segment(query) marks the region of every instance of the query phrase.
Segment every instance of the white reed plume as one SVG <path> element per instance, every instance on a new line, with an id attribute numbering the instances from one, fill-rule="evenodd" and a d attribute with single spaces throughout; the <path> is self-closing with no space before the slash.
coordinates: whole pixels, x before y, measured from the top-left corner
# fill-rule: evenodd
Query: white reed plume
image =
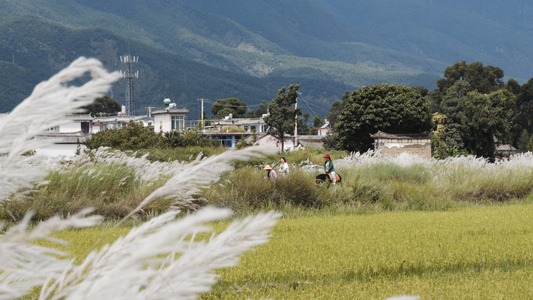
<path id="1" fill-rule="evenodd" d="M 8 194 L 13 193 L 23 187 L 29 187 L 31 182 L 43 175 L 40 169 L 33 166 L 32 162 L 36 161 L 36 157 L 25 157 L 21 155 L 40 147 L 44 147 L 52 144 L 54 140 L 36 138 L 37 135 L 52 127 L 60 125 L 65 115 L 79 112 L 80 107 L 90 104 L 96 98 L 108 91 L 112 83 L 120 77 L 118 72 L 108 73 L 98 60 L 80 57 L 63 70 L 46 81 L 42 82 L 36 86 L 32 94 L 15 108 L 10 114 L 0 119 L 0 200 Z M 80 86 L 69 85 L 72 81 L 80 78 L 89 72 L 92 79 Z"/>
<path id="2" fill-rule="evenodd" d="M 255 146 L 239 150 L 230 150 L 221 154 L 202 159 L 199 156 L 196 161 L 192 163 L 178 167 L 175 171 L 173 177 L 168 180 L 165 185 L 155 190 L 149 195 L 131 212 L 122 220 L 124 220 L 128 218 L 147 204 L 156 199 L 168 196 L 176 198 L 178 203 L 182 203 L 187 206 L 192 196 L 200 191 L 200 188 L 214 182 L 219 179 L 220 175 L 224 172 L 233 169 L 229 163 L 234 160 L 244 160 L 253 157 L 261 156 L 265 153 L 273 153 L 277 151 L 277 147 L 265 146 Z M 115 227 L 120 224 L 119 222 Z"/>
<path id="3" fill-rule="evenodd" d="M 101 250 L 91 252 L 80 266 L 73 265 L 65 272 L 64 276 L 42 289 L 41 299 L 196 299 L 199 293 L 208 292 L 219 276 L 213 270 L 236 265 L 242 253 L 266 242 L 269 237 L 269 231 L 281 214 L 272 212 L 259 214 L 241 221 L 235 221 L 222 233 L 213 236 L 207 241 L 195 241 L 196 233 L 212 233 L 212 229 L 203 223 L 225 218 L 230 215 L 230 210 L 218 209 L 208 207 L 181 219 L 173 220 L 179 211 L 172 211 L 156 217 L 137 228 L 132 229 L 127 235 L 116 240 L 113 244 L 104 246 Z"/>
<path id="4" fill-rule="evenodd" d="M 63 242 L 49 237 L 49 233 L 70 228 L 92 226 L 102 219 L 98 216 L 83 217 L 92 210 L 84 210 L 66 220 L 62 220 L 56 217 L 46 220 L 35 227 L 32 231 L 28 232 L 28 225 L 32 215 L 31 213 L 26 214 L 25 218 L 19 224 L 8 229 L 5 234 L 0 234 L 0 299 L 12 299 L 20 297 L 28 293 L 33 286 L 40 286 L 48 280 L 55 280 L 59 278 L 66 268 L 71 265 L 71 261 L 59 258 L 65 254 L 55 249 L 35 245 L 31 243 L 38 239 L 45 239 L 59 243 Z M 0 232 L 3 228 L 3 224 L 0 224 Z"/>

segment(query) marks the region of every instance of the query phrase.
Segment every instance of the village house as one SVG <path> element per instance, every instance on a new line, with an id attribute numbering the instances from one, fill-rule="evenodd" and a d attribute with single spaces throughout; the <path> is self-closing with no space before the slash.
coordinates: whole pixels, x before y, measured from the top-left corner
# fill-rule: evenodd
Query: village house
<path id="1" fill-rule="evenodd" d="M 324 143 L 323 145 L 322 138 L 324 138 L 332 129 L 332 128 L 327 120 L 325 118 L 324 123 L 321 127 L 317 128 L 312 128 L 317 131 L 317 135 L 300 135 L 298 138 L 298 145 L 300 145 L 305 148 L 306 147 L 324 148 Z"/>
<path id="2" fill-rule="evenodd" d="M 180 130 L 185 129 L 185 115 L 190 111 L 184 108 L 181 109 L 168 107 L 168 108 L 162 110 L 158 110 L 151 112 L 153 119 L 154 130 L 156 133 L 163 132 L 169 132 L 173 130 Z"/>
<path id="3" fill-rule="evenodd" d="M 431 135 L 424 133 L 413 133 L 391 134 L 379 131 L 371 136 L 374 140 L 374 150 L 379 151 L 383 154 L 393 157 L 396 157 L 402 153 L 406 153 L 426 158 L 431 158 Z"/>
<path id="4" fill-rule="evenodd" d="M 272 135 L 268 134 L 264 134 L 256 140 L 253 144 L 254 145 L 267 146 L 274 146 L 278 148 L 280 152 L 283 150 L 284 151 L 289 151 L 294 150 L 294 137 L 292 136 L 286 136 L 284 140 L 284 144 L 282 149 L 281 148 L 281 141 L 276 137 Z"/>

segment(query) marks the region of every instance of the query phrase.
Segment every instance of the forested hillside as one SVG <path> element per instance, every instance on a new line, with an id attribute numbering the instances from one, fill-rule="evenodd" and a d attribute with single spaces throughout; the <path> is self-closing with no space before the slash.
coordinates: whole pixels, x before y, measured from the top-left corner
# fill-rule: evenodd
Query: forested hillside
<path id="1" fill-rule="evenodd" d="M 108 68 L 117 70 L 121 68 L 119 56 L 128 53 L 142 57 L 139 64 L 140 78 L 135 81 L 137 114 L 145 113 L 148 106 L 160 106 L 162 98 L 169 97 L 176 101 L 180 107 L 186 107 L 191 110 L 190 118 L 199 118 L 199 98 L 217 99 L 231 97 L 236 97 L 247 102 L 251 109 L 262 100 L 270 100 L 274 98 L 278 89 L 293 83 L 302 84 L 301 91 L 307 101 L 317 106 L 316 113 L 324 116 L 329 110 L 329 105 L 345 92 L 366 84 L 378 83 L 385 81 L 398 84 L 431 86 L 438 77 L 420 73 L 393 72 L 355 66 L 339 62 L 329 62 L 311 58 L 296 57 L 254 34 L 248 33 L 252 40 L 238 44 L 235 48 L 231 48 L 231 33 L 224 40 L 229 46 L 203 38 L 199 34 L 180 35 L 181 41 L 186 41 L 186 36 L 206 43 L 194 44 L 196 48 L 189 47 L 189 52 L 198 53 L 199 57 L 186 58 L 156 42 L 157 38 L 149 34 L 124 37 L 108 29 L 91 28 L 85 29 L 84 20 L 120 29 L 116 20 L 109 15 L 101 15 L 95 11 L 74 5 L 68 10 L 59 2 L 51 2 L 47 9 L 39 10 L 40 14 L 55 19 L 77 22 L 76 27 L 28 16 L 20 16 L 4 13 L 0 23 L 0 60 L 9 66 L 19 68 L 18 72 L 8 72 L 5 76 L 6 89 L 2 89 L 1 111 L 9 111 L 22 99 L 21 95 L 28 95 L 35 84 L 51 75 L 79 55 L 93 56 L 101 59 Z M 115 85 L 111 96 L 121 103 L 125 103 L 125 82 L 121 81 Z M 233 51 L 233 56 L 245 60 L 255 61 L 253 65 L 238 64 L 227 59 L 228 55 L 224 50 Z M 271 64 L 280 66 L 275 70 L 255 57 L 264 57 Z M 13 81 L 20 81 L 19 73 L 32 74 L 20 83 Z M 245 32 L 242 27 L 225 19 L 226 23 Z M 24 11 L 30 13 L 36 9 L 32 6 L 26 6 Z M 163 31 L 164 26 L 152 28 L 154 32 Z M 215 26 L 212 31 L 229 32 Z M 26 2 L 11 3 L 15 8 Z M 5 6 L 11 2 L 2 2 L 3 9 L 9 10 Z M 239 38 L 244 35 L 236 32 L 234 37 Z M 185 42 L 176 43 L 185 48 Z M 106 22 L 97 16 L 108 18 Z M 260 49 L 261 42 L 267 46 Z M 218 37 L 214 32 L 208 35 Z M 225 59 L 218 61 L 217 56 Z M 149 22 L 143 19 L 137 22 Z M 15 91 L 8 90 L 15 86 Z"/>
<path id="2" fill-rule="evenodd" d="M 492 65 L 502 68 L 508 76 L 524 82 L 533 76 L 533 19 L 533 2 L 525 0 L 512 0 L 508 1 L 490 0 L 467 1 L 459 0 L 413 0 L 391 1 L 384 0 L 364 1 L 342 0 L 311 0 L 326 10 L 376 39 L 384 42 L 384 47 L 436 60 L 451 65 L 455 62 L 463 60 L 470 62 L 480 61 L 487 65 Z"/>
<path id="3" fill-rule="evenodd" d="M 345 91 L 368 85 L 382 83 L 425 87 L 432 90 L 446 67 L 462 60 L 477 61 L 502 68 L 507 76 L 525 83 L 532 75 L 533 61 L 529 3 L 517 0 L 507 1 L 501 16 L 497 15 L 499 2 L 495 0 L 462 2 L 437 0 L 365 1 L 331 0 L 259 0 L 255 1 L 177 0 L 153 0 L 148 4 L 141 0 L 46 0 L 5 0 L 0 2 L 0 68 L 4 82 L 0 84 L 0 111 L 8 111 L 21 100 L 20 96 L 29 94 L 33 85 L 63 67 L 77 55 L 93 56 L 103 61 L 108 68 L 116 70 L 121 68 L 119 56 L 126 53 L 139 56 L 140 78 L 135 81 L 137 113 L 145 113 L 145 107 L 158 105 L 164 97 L 169 97 L 198 115 L 198 98 L 218 99 L 236 97 L 247 102 L 252 108 L 262 100 L 274 99 L 278 89 L 289 84 L 302 84 L 300 89 L 306 100 L 324 109 L 318 113 L 324 116 L 332 102 L 339 99 Z M 125 82 L 121 81 L 114 86 L 112 96 L 124 104 Z"/>
<path id="4" fill-rule="evenodd" d="M 136 66 L 142 74 L 136 85 L 136 105 L 138 113 L 145 113 L 147 106 L 162 106 L 162 100 L 166 97 L 172 98 L 181 107 L 190 108 L 192 119 L 198 108 L 197 98 L 203 97 L 213 99 L 235 96 L 252 103 L 258 103 L 265 98 L 269 100 L 269 92 L 275 95 L 276 87 L 293 82 L 289 79 L 272 78 L 268 80 L 234 72 L 226 71 L 161 50 L 149 47 L 140 43 L 129 41 L 107 30 L 101 29 L 68 29 L 60 25 L 32 17 L 4 17 L 0 26 L 0 57 L 4 58 L 0 65 L 0 69 L 2 73 L 0 105 L 3 111 L 10 111 L 21 100 L 28 96 L 35 85 L 66 66 L 77 57 L 82 56 L 98 57 L 108 68 L 117 70 L 121 68 L 119 57 L 129 51 L 141 57 L 141 62 Z M 310 91 L 318 93 L 328 90 L 333 94 L 340 94 L 349 87 L 333 82 L 309 80 Z M 126 83 L 122 80 L 115 85 L 111 96 L 120 101 L 124 98 Z"/>

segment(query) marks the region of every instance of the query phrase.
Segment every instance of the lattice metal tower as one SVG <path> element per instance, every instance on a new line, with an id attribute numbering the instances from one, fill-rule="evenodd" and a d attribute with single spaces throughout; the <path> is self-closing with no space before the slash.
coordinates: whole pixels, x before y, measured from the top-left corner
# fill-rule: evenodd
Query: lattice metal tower
<path id="1" fill-rule="evenodd" d="M 132 116 L 135 115 L 134 89 L 133 80 L 134 79 L 139 77 L 139 71 L 133 72 L 132 67 L 133 64 L 138 62 L 139 58 L 138 56 L 132 56 L 128 54 L 120 57 L 121 62 L 126 66 L 126 70 L 121 72 L 121 77 L 128 80 L 127 86 L 126 101 L 126 115 Z"/>

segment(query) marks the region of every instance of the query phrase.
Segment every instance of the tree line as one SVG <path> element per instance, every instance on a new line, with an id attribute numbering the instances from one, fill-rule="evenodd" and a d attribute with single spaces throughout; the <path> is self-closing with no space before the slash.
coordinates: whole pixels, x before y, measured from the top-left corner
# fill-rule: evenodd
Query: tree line
<path id="1" fill-rule="evenodd" d="M 390 133 L 427 133 L 432 135 L 433 156 L 439 158 L 467 154 L 494 159 L 496 153 L 495 142 L 512 145 L 522 152 L 533 150 L 531 134 L 533 130 L 533 78 L 521 86 L 514 78 L 503 82 L 504 73 L 499 67 L 485 66 L 480 62 L 468 63 L 461 61 L 445 69 L 443 78 L 439 79 L 435 90 L 429 91 L 423 87 L 410 87 L 387 84 L 379 84 L 363 87 L 352 92 L 345 92 L 340 101 L 335 101 L 326 117 L 333 129 L 323 140 L 325 147 L 329 149 L 365 152 L 373 148 L 373 139 L 369 136 L 379 131 Z M 312 127 L 308 126 L 310 115 L 295 107 L 300 85 L 290 85 L 279 90 L 277 97 L 268 103 L 264 99 L 256 110 L 247 109 L 246 103 L 236 98 L 219 99 L 210 107 L 214 117 L 222 118 L 230 114 L 235 118 L 263 116 L 271 134 L 283 141 L 287 135 L 294 135 L 295 122 L 298 122 L 299 134 L 313 134 L 314 128 L 320 127 L 324 121 L 318 116 L 314 116 Z M 116 105 L 105 104 L 110 99 L 100 99 L 89 109 L 92 113 L 106 111 L 106 106 L 116 110 Z"/>
<path id="2" fill-rule="evenodd" d="M 432 133 L 432 142 L 433 156 L 439 158 L 465 154 L 471 154 L 479 157 L 494 158 L 496 154 L 495 142 L 512 145 L 522 152 L 533 150 L 531 135 L 533 128 L 533 78 L 521 86 L 515 79 L 509 79 L 506 84 L 503 80 L 504 74 L 500 68 L 492 66 L 485 66 L 480 62 L 468 63 L 461 61 L 445 69 L 443 78 L 437 80 L 437 88 L 430 92 L 422 87 L 410 87 L 382 84 L 365 87 L 343 95 L 342 101 L 335 101 L 327 118 L 334 126 L 333 132 L 324 139 L 326 147 L 343 150 L 364 152 L 372 148 L 372 140 L 369 136 L 379 130 L 390 133 Z"/>
<path id="3" fill-rule="evenodd" d="M 379 131 L 390 133 L 431 133 L 433 156 L 439 158 L 468 154 L 493 159 L 496 154 L 496 143 L 512 145 L 521 152 L 533 150 L 532 134 L 533 130 L 533 78 L 522 85 L 512 78 L 505 83 L 503 79 L 504 73 L 500 68 L 488 65 L 484 66 L 482 62 L 468 63 L 461 61 L 445 69 L 443 78 L 439 79 L 435 90 L 429 91 L 423 87 L 410 87 L 387 84 L 378 84 L 364 87 L 344 94 L 341 101 L 335 101 L 326 117 L 333 129 L 323 140 L 326 148 L 354 152 L 365 152 L 373 148 L 373 139 L 369 136 Z M 296 93 L 299 85 L 291 85 L 287 93 L 286 88 L 282 88 L 275 99 L 268 105 L 270 115 L 264 120 L 271 128 L 271 132 L 280 139 L 285 134 L 294 134 L 294 118 L 288 115 L 300 116 L 299 110 L 289 110 L 295 101 Z"/>

